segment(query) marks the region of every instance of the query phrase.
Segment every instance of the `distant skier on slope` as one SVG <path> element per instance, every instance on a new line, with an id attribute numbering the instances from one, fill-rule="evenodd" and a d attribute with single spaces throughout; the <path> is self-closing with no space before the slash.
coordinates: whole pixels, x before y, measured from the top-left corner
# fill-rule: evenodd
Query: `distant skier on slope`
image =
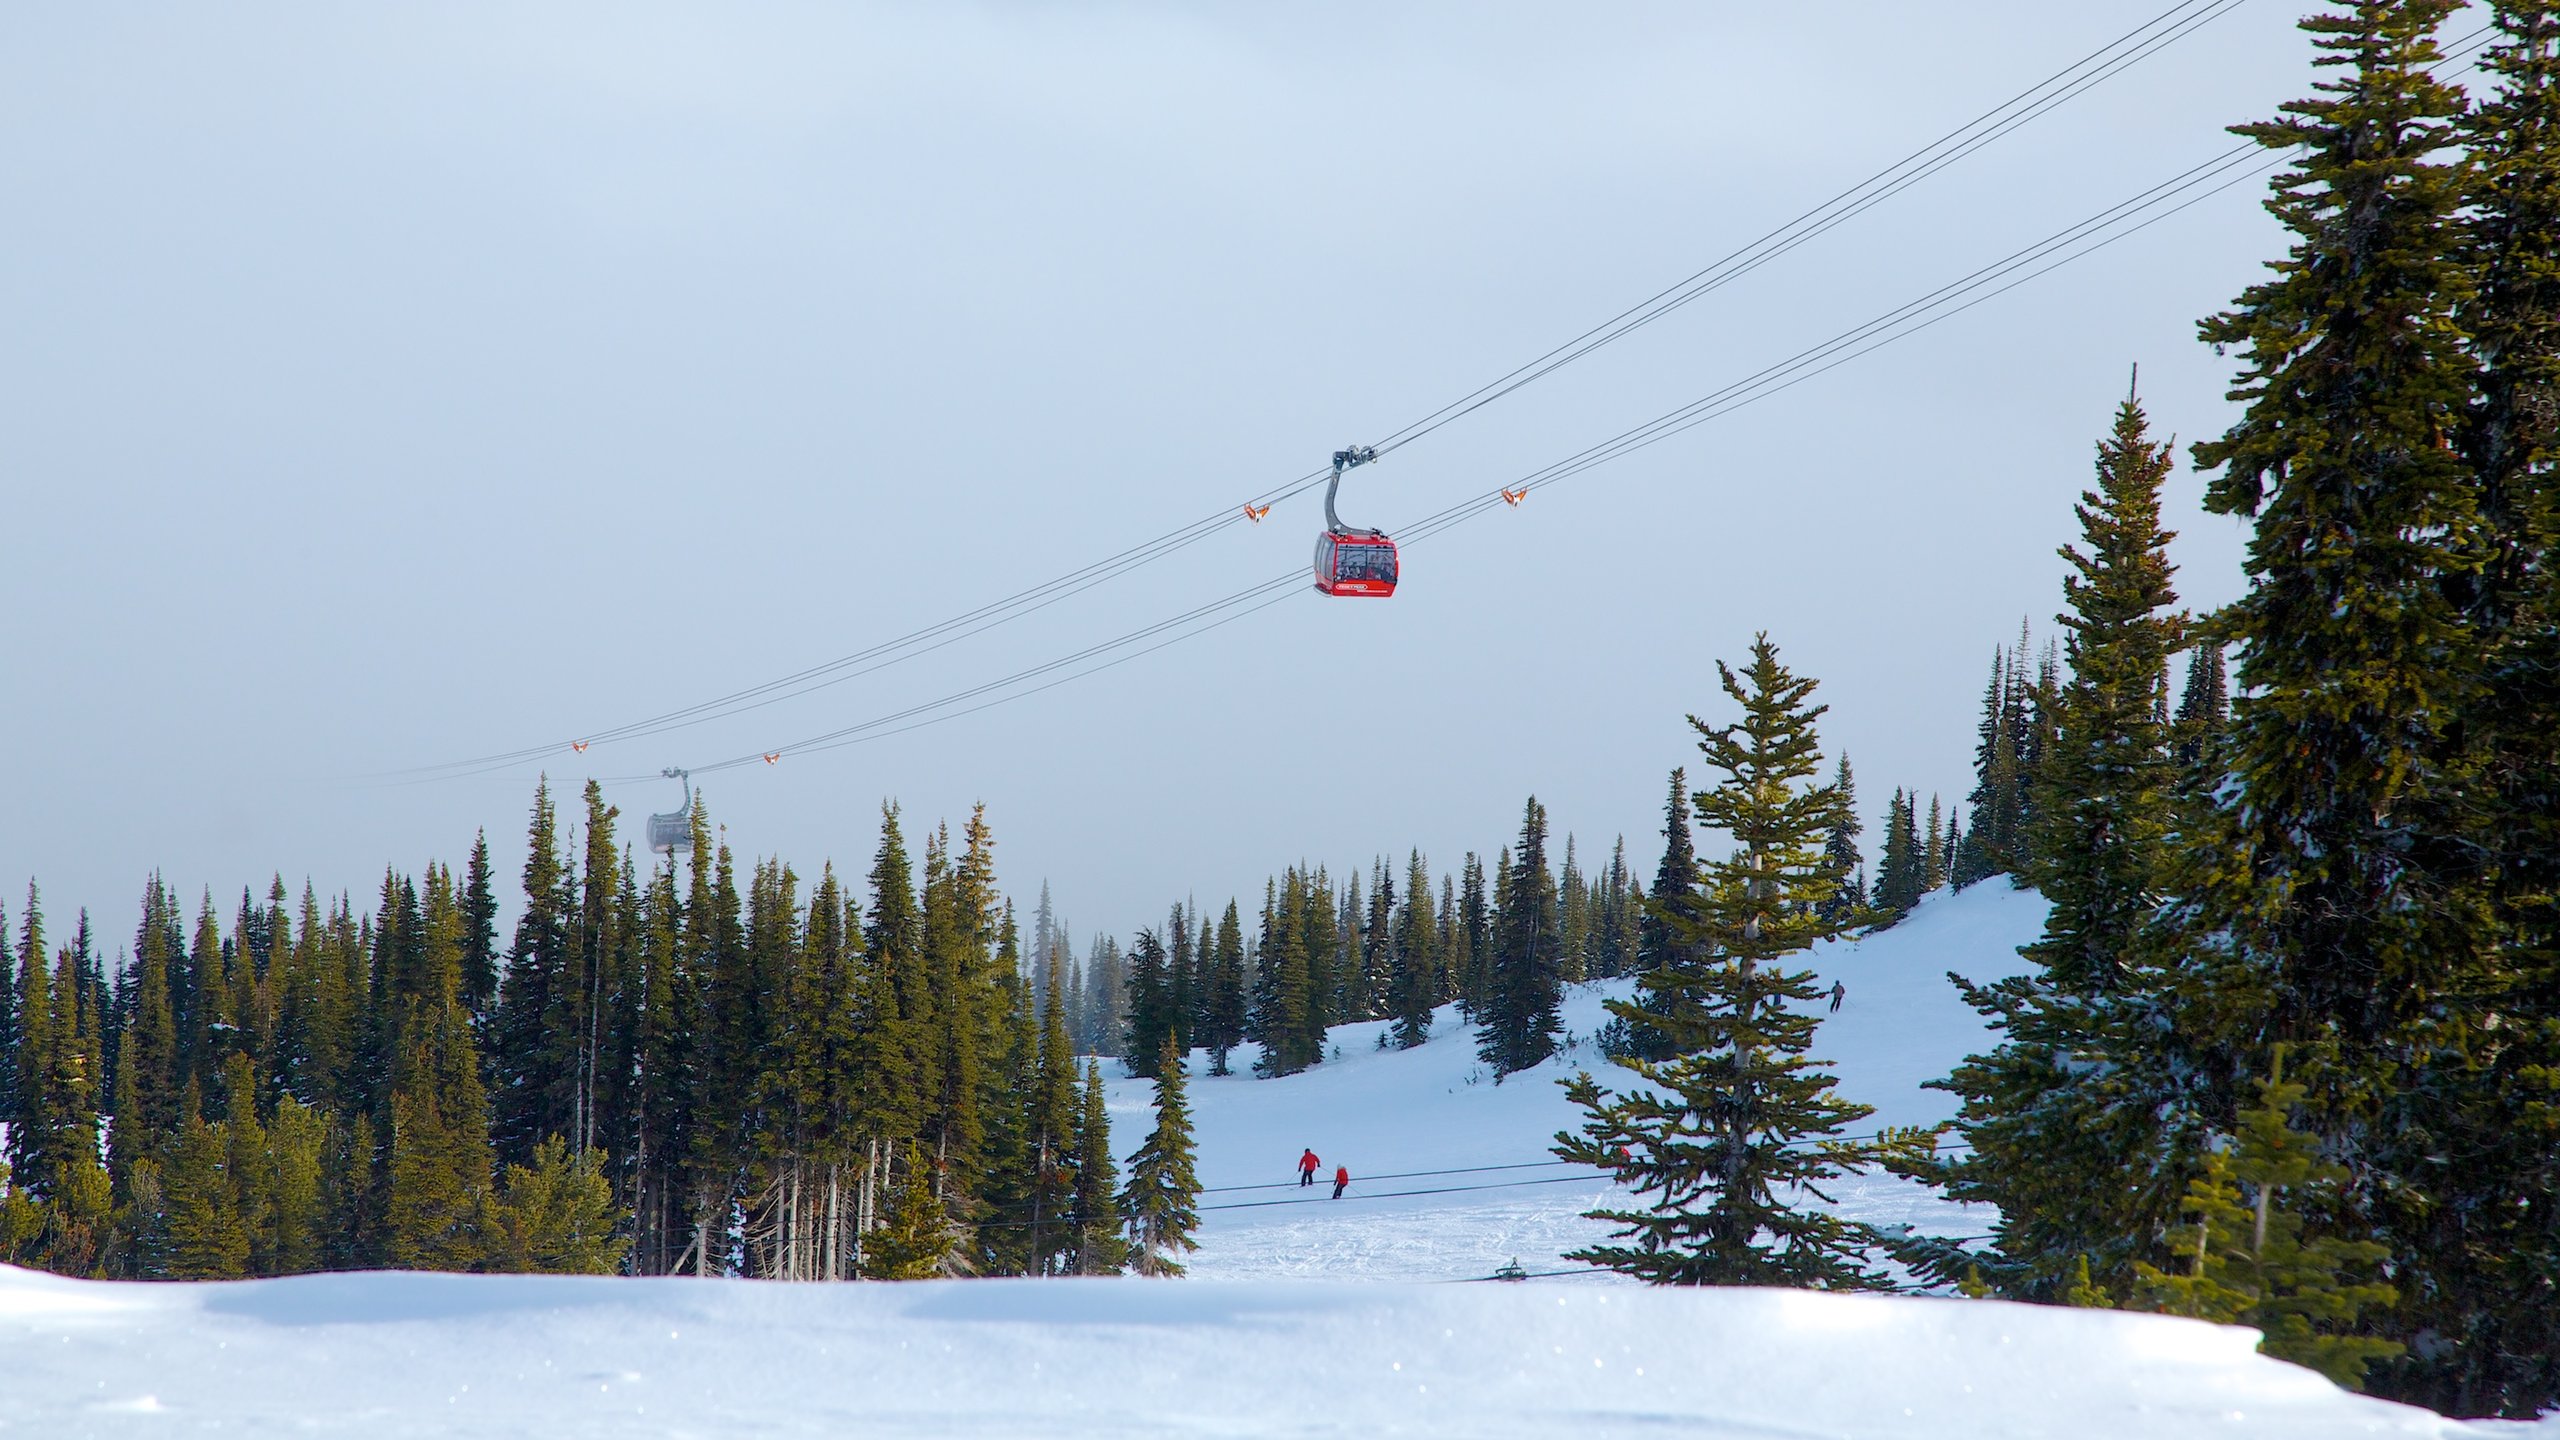
<path id="1" fill-rule="evenodd" d="M 1314 1178 L 1320 1166 L 1320 1160 L 1310 1147 L 1302 1155 L 1298 1164 L 1301 1187 L 1313 1186 Z"/>
<path id="2" fill-rule="evenodd" d="M 1346 1166 L 1338 1166 L 1335 1173 L 1331 1198 L 1337 1200 L 1342 1197 L 1347 1186 L 1350 1182 L 1350 1177 Z"/>
<path id="3" fill-rule="evenodd" d="M 1836 1013 L 1840 1010 L 1845 997 L 1845 982 L 1836 980 L 1830 994 L 1830 1011 Z"/>

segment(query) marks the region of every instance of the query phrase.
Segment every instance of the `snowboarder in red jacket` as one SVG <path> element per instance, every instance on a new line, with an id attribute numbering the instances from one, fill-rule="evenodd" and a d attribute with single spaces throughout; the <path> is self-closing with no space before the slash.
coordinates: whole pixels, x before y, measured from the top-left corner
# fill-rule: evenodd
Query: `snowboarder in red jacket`
<path id="1" fill-rule="evenodd" d="M 1350 1180 L 1347 1166 L 1338 1166 L 1334 1176 L 1332 1194 L 1331 1198 L 1337 1200 L 1341 1198 Z"/>
<path id="2" fill-rule="evenodd" d="M 1298 1164 L 1301 1187 L 1311 1186 L 1314 1182 L 1314 1177 L 1320 1166 L 1320 1161 L 1311 1148 L 1304 1151 Z"/>

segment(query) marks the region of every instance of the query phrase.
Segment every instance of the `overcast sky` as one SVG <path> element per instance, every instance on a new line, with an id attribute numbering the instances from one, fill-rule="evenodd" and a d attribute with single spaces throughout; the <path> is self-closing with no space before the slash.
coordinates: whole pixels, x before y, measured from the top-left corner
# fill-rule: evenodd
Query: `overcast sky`
<path id="1" fill-rule="evenodd" d="M 0 22 L 0 485 L 0 866 L 13 930 L 32 875 L 58 935 L 83 904 L 121 946 L 151 870 L 231 911 L 244 884 L 370 893 L 385 866 L 460 859 L 481 826 L 512 877 L 537 771 L 561 787 L 772 748 L 1051 661 L 1304 562 L 1321 518 L 1314 494 L 1018 623 L 751 715 L 460 780 L 389 786 L 358 777 L 587 734 L 860 651 L 1237 503 L 1415 419 L 1671 283 L 2155 14 L 2168 0 L 2047 3 L 1727 5 L 13 7 Z M 1506 843 L 1532 790 L 1596 860 L 1620 832 L 1649 876 L 1667 770 L 1696 758 L 1683 712 L 1724 716 L 1712 670 L 1764 627 L 1823 688 L 1826 742 L 1853 755 L 1870 824 L 1895 784 L 1960 797 L 1986 664 L 2025 616 L 2047 631 L 2092 449 L 2136 361 L 2156 425 L 2188 441 L 2223 428 L 2231 366 L 2192 338 L 2280 243 L 2248 185 L 1890 348 L 1411 549 L 1393 601 L 1296 599 L 1098 675 L 912 732 L 707 778 L 712 813 L 741 852 L 862 870 L 887 796 L 920 828 L 987 802 L 1006 887 L 1028 903 L 1046 878 L 1077 930 L 1129 933 L 1187 894 L 1218 904 L 1300 858 L 1346 868 L 1420 845 L 1438 870 Z M 1344 517 L 1390 529 L 1563 457 L 1907 300 L 2208 157 L 2309 82 L 2297 4 L 2257 0 L 1996 145 L 1680 313 L 1354 474 Z M 2182 594 L 2199 605 L 2235 594 L 2242 529 L 2200 513 L 2185 465 L 2171 486 Z M 610 789 L 628 824 L 678 797 L 655 780 Z"/>

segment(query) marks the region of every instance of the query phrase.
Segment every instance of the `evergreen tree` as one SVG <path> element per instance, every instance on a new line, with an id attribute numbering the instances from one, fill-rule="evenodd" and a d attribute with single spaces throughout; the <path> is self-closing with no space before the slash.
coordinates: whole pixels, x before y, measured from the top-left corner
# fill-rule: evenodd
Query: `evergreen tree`
<path id="1" fill-rule="evenodd" d="M 1314 1022 L 1311 977 L 1300 910 L 1305 888 L 1293 868 L 1282 883 L 1267 883 L 1260 946 L 1262 962 L 1257 973 L 1253 1036 L 1263 1047 L 1255 1068 L 1267 1077 L 1297 1073 L 1312 1063 L 1310 1036 L 1320 1044 L 1321 1027 Z"/>
<path id="2" fill-rule="evenodd" d="M 1565 1083 L 1568 1096 L 1588 1113 L 1579 1134 L 1558 1133 L 1557 1155 L 1609 1171 L 1651 1208 L 1591 1211 L 1633 1243 L 1591 1245 L 1570 1257 L 1659 1283 L 1780 1285 L 1833 1289 L 1887 1288 L 1863 1260 L 1872 1233 L 1828 1209 L 1797 1208 L 1799 1195 L 1827 1202 L 1826 1182 L 1881 1161 L 1885 1146 L 1841 1137 L 1842 1129 L 1874 1112 L 1833 1095 L 1834 1081 L 1805 1056 L 1818 1023 L 1811 972 L 1782 968 L 1783 960 L 1843 931 L 1815 908 L 1834 883 L 1822 849 L 1842 801 L 1836 789 L 1812 782 L 1821 770 L 1812 682 L 1787 671 L 1766 634 L 1756 637 L 1746 672 L 1718 665 L 1724 690 L 1744 711 L 1739 722 L 1716 727 L 1690 716 L 1708 765 L 1724 779 L 1693 797 L 1698 824 L 1731 836 L 1735 849 L 1726 859 L 1703 866 L 1689 903 L 1676 917 L 1676 943 L 1696 956 L 1694 974 L 1661 974 L 1659 1009 L 1611 1001 L 1620 1021 L 1662 1031 L 1676 1060 L 1627 1062 L 1649 1088 L 1618 1094 L 1603 1090 L 1587 1071 Z"/>
<path id="3" fill-rule="evenodd" d="M 1150 1076 L 1157 1055 L 1177 1038 L 1178 1025 L 1174 1010 L 1167 948 L 1156 930 L 1142 928 L 1130 951 L 1127 984 L 1127 1009 L 1126 1042 L 1120 1047 L 1123 1063 L 1132 1075 Z"/>
<path id="4" fill-rule="evenodd" d="M 1495 921 L 1478 1045 L 1479 1057 L 1498 1078 L 1536 1065 L 1551 1055 L 1562 1026 L 1560 1011 L 1564 960 L 1556 884 L 1545 863 L 1546 813 L 1533 796 L 1527 802 L 1510 886 Z"/>
<path id="5" fill-rule="evenodd" d="M 226 1126 L 209 1124 L 191 1114 L 180 1132 L 166 1178 L 168 1215 L 167 1272 L 171 1278 L 186 1280 L 239 1278 L 247 1273 L 252 1231 L 241 1215 L 236 1178 L 232 1172 L 229 1139 Z"/>
<path id="6" fill-rule="evenodd" d="M 1130 1260 L 1139 1275 L 1180 1276 L 1184 1269 L 1177 1257 L 1198 1248 L 1191 1234 L 1198 1224 L 1197 1197 L 1201 1188 L 1197 1177 L 1182 1058 L 1168 1042 L 1161 1051 L 1155 1077 L 1156 1126 L 1132 1159 L 1129 1179 L 1118 1200 L 1119 1213 L 1127 1231 Z"/>
<path id="7" fill-rule="evenodd" d="M 490 1092 L 493 1136 L 501 1156 L 518 1164 L 531 1159 L 535 1145 L 546 1135 L 570 1136 L 576 1128 L 576 1032 L 562 1033 L 561 1018 L 569 1013 L 573 995 L 575 890 L 573 873 L 561 858 L 556 811 L 545 780 L 537 785 L 522 876 L 524 907 L 517 921 L 498 1004 Z"/>
<path id="8" fill-rule="evenodd" d="M 265 1257 L 264 1274 L 293 1275 L 318 1270 L 322 1265 L 325 1222 L 322 1166 L 328 1120 L 323 1113 L 288 1095 L 279 1100 L 272 1122 L 266 1128 L 266 1232 L 260 1247 Z"/>
<path id="9" fill-rule="evenodd" d="M 2167 660 L 2181 637 L 2159 500 L 2171 463 L 2167 447 L 2150 440 L 2140 403 L 2129 394 L 2097 452 L 2097 486 L 2077 506 L 2085 548 L 2063 548 L 2070 679 L 2053 701 L 2057 725 L 2041 769 L 2025 875 L 2051 902 L 2042 936 L 2021 951 L 2034 965 L 2027 974 L 1963 991 L 2003 1039 L 1937 1084 L 1963 1097 L 1958 1128 L 1966 1143 L 1916 1169 L 1957 1199 L 1997 1207 L 1990 1254 L 1915 1242 L 1897 1250 L 1922 1275 L 1944 1281 L 1971 1270 L 2009 1297 L 2051 1301 L 2069 1287 L 2116 1296 L 2126 1292 L 2135 1258 L 2169 1220 L 2182 1167 L 2157 1155 L 2161 1129 L 2149 1082 L 2163 1056 L 2150 1037 L 2167 978 L 2142 957 L 2145 932 L 2159 904 L 2174 782 L 2166 710 Z"/>
<path id="10" fill-rule="evenodd" d="M 1917 797 L 1897 787 L 1889 803 L 1874 896 L 1874 911 L 1882 926 L 1890 926 L 1916 905 L 1926 889 L 1925 853 L 1914 811 Z"/>
<path id="11" fill-rule="evenodd" d="M 1032 1273 L 1053 1275 L 1074 1252 L 1075 1232 L 1073 1216 L 1076 1181 L 1078 1109 L 1075 1062 L 1064 1027 L 1062 985 L 1050 984 L 1042 1011 L 1035 1089 L 1029 1099 L 1029 1132 L 1033 1175 L 1029 1200 L 1030 1257 Z"/>
<path id="12" fill-rule="evenodd" d="M 1480 857 L 1470 850 L 1461 868 L 1456 918 L 1450 938 L 1452 953 L 1452 983 L 1463 1012 L 1472 1019 L 1480 1013 L 1486 993 L 1486 966 L 1490 949 L 1490 907 L 1485 871 Z"/>
<path id="13" fill-rule="evenodd" d="M 1118 1235 L 1119 1225 L 1114 1205 L 1117 1180 L 1109 1136 L 1109 1124 L 1099 1063 L 1087 1061 L 1080 1111 L 1076 1126 L 1077 1143 L 1072 1218 L 1072 1271 L 1082 1276 L 1119 1274 L 1126 1263 L 1127 1247 Z"/>
<path id="14" fill-rule="evenodd" d="M 2448 151 L 2462 97 L 2433 71 L 2441 59 L 2432 37 L 2454 0 L 2363 0 L 2306 20 L 2329 78 L 2277 119 L 2240 130 L 2293 162 L 2273 180 L 2268 208 L 2295 236 L 2291 254 L 2201 330 L 2206 341 L 2242 351 L 2244 416 L 2221 438 L 2195 448 L 2210 511 L 2253 518 L 2246 593 L 2217 617 L 2215 630 L 2237 650 L 2237 693 L 2211 832 L 2184 849 L 2190 867 L 2178 880 L 2195 1004 L 2178 1018 L 2177 1034 L 2203 1039 L 2210 1116 L 2236 1108 L 2239 1073 L 2271 1041 L 2293 1041 L 2320 1058 L 2306 1114 L 2325 1143 L 2353 1165 L 2342 1208 L 2391 1247 L 2404 1333 L 2468 1334 L 2491 1302 L 2464 1253 L 2481 1242 L 2448 1218 L 2512 1201 L 2510 1173 L 2476 1193 L 2440 1159 L 2498 1123 L 2478 1084 L 2481 1027 L 2503 982 L 2491 900 L 2469 814 L 2480 778 L 2463 722 L 2482 692 L 2484 651 L 2463 598 L 2478 588 L 2487 554 L 2478 478 L 2457 448 L 2474 377 L 2458 323 L 2474 289 L 2460 246 L 2461 169 Z M 2450 1370 L 2421 1355 L 2376 1377 L 2385 1394 L 2422 1398 Z"/>
<path id="15" fill-rule="evenodd" d="M 930 1161 L 920 1148 L 910 1145 L 897 1193 L 883 1228 L 865 1244 L 866 1275 L 880 1280 L 916 1280 L 936 1278 L 948 1273 L 955 1240 L 949 1216 L 938 1194 Z"/>
<path id="16" fill-rule="evenodd" d="M 497 909 L 485 831 L 478 831 L 467 864 L 462 903 L 462 999 L 475 1025 L 484 1023 L 493 1012 L 498 990 Z"/>
<path id="17" fill-rule="evenodd" d="M 2037 775 L 2039 797 L 2026 877 L 2052 904 L 2043 938 L 2025 952 L 2058 987 L 2073 991 L 2110 990 L 2146 918 L 2158 904 L 2159 856 L 2171 785 L 2166 685 L 2168 659 L 2182 637 L 2183 617 L 2175 613 L 2167 546 L 2174 537 L 2160 525 L 2160 495 L 2172 464 L 2166 445 L 2151 442 L 2139 400 L 2129 394 L 2097 456 L 2098 487 L 2077 506 L 2086 550 L 2065 546 L 2060 553 L 2073 569 L 2064 582 L 2069 682 L 2056 698 L 2056 738 Z"/>
<path id="18" fill-rule="evenodd" d="M 2208 638 L 2199 640 L 2190 648 L 2185 680 L 2172 729 L 2174 759 L 2189 772 L 2202 772 L 2219 757 L 2228 718 L 2227 676 L 2223 646 L 2219 641 Z"/>
<path id="19" fill-rule="evenodd" d="M 1866 910 L 1863 857 L 1857 840 L 1863 828 L 1857 815 L 1853 773 L 1845 750 L 1839 758 L 1832 785 L 1841 797 L 1839 816 L 1825 841 L 1825 862 L 1834 880 L 1833 893 L 1816 904 L 1825 920 L 1844 924 L 1852 922 Z"/>
<path id="20" fill-rule="evenodd" d="M 1219 921 L 1207 990 L 1207 1041 L 1212 1053 L 1212 1075 L 1229 1074 L 1229 1053 L 1246 1038 L 1247 1003 L 1244 942 L 1238 905 L 1231 899 Z"/>
<path id="21" fill-rule="evenodd" d="M 1403 909 L 1397 913 L 1391 1000 L 1393 1042 L 1400 1048 L 1412 1048 L 1427 1040 L 1433 1010 L 1438 1002 L 1439 946 L 1436 918 L 1430 902 L 1428 869 L 1418 850 L 1409 853 Z"/>
<path id="22" fill-rule="evenodd" d="M 1579 866 L 1574 837 L 1568 833 L 1562 870 L 1558 882 L 1559 901 L 1560 973 L 1566 983 L 1579 983 L 1588 977 L 1588 948 L 1592 926 L 1589 885 Z"/>
<path id="23" fill-rule="evenodd" d="M 1647 907 L 1638 957 L 1641 971 L 1661 970 L 1672 963 L 1680 922 L 1697 881 L 1698 873 L 1685 769 L 1676 767 L 1671 773 L 1663 832 L 1665 848 L 1649 893 L 1654 903 Z"/>
<path id="24" fill-rule="evenodd" d="M 0 1124 L 15 1120 L 19 1095 L 17 1059 L 21 1044 L 14 968 L 4 950 L 0 952 Z M 0 902 L 0 945 L 4 945 L 8 931 L 5 902 Z M 0 1153 L 0 1165 L 6 1165 L 5 1153 Z"/>
<path id="25" fill-rule="evenodd" d="M 2560 580 L 2550 556 L 2560 523 L 2560 258 L 2560 8 L 2543 0 L 2507 0 L 2490 8 L 2499 33 L 2482 64 L 2495 83 L 2462 124 L 2469 151 L 2463 257 L 2474 287 L 2461 316 L 2478 373 L 2458 448 L 2475 475 L 2484 556 L 2465 608 L 2470 641 L 2480 654 L 2481 690 L 2462 718 L 2469 784 L 2437 823 L 2482 847 L 2499 958 L 2493 993 L 2466 1006 L 2500 1017 L 2466 1032 L 2469 1064 L 2440 1064 L 2432 1076 L 2442 1110 L 2458 1112 L 2462 1163 L 2433 1182 L 2418 1247 L 2431 1256 L 2434 1283 L 2408 1289 L 2402 1327 L 2452 1339 L 2395 1368 L 2397 1393 L 2450 1413 L 2529 1416 L 2560 1403 L 2560 1305 L 2554 1302 L 2560 1207 L 2513 1197 L 2560 1195 L 2560 1115 L 2542 1078 L 2560 1073 L 2560 790 L 2551 761 L 2550 719 L 2560 708 Z M 2440 1116 L 2430 1128 L 2457 1135 Z"/>
<path id="26" fill-rule="evenodd" d="M 402 1268 L 453 1270 L 471 1269 L 483 1255 L 478 1223 L 492 1175 L 486 1103 L 463 996 L 465 913 L 454 894 L 450 874 L 430 868 L 427 900 L 419 915 L 421 972 L 414 980 L 417 992 L 400 1003 L 401 1026 L 391 1088 L 389 1185 L 384 1220 L 386 1258 Z"/>
<path id="27" fill-rule="evenodd" d="M 2282 1078 L 2283 1047 L 2279 1045 L 2256 1105 L 2242 1112 L 2230 1148 L 2207 1155 L 2185 1203 L 2194 1223 L 2170 1237 L 2174 1250 L 2189 1260 L 2183 1275 L 2138 1261 L 2144 1307 L 2224 1324 L 2248 1324 L 2263 1331 L 2262 1351 L 2317 1370 L 2344 1389 L 2362 1390 L 2367 1364 L 2403 1353 L 2399 1342 L 2346 1333 L 2364 1310 L 2391 1305 L 2396 1293 L 2387 1281 L 2353 1281 L 2347 1272 L 2374 1268 L 2389 1254 L 2382 1243 L 2333 1237 L 2305 1238 L 2304 1211 L 2334 1204 L 2348 1171 L 2321 1159 L 2315 1138 L 2291 1127 L 2288 1113 L 2308 1095 L 2307 1087 Z"/>
<path id="28" fill-rule="evenodd" d="M 19 1186 L 40 1197 L 49 1196 L 64 1166 L 68 1122 L 59 1080 L 63 1067 L 63 1031 L 58 1025 L 51 978 L 44 962 L 44 932 L 37 889 L 31 881 L 26 908 L 21 917 L 17 953 L 15 1052 L 18 1091 L 9 1113 L 11 1121 L 5 1155 Z"/>
<path id="29" fill-rule="evenodd" d="M 618 1235 L 611 1186 L 602 1173 L 603 1154 L 594 1150 L 574 1155 L 562 1138 L 554 1134 L 537 1143 L 531 1165 L 510 1164 L 486 1210 L 490 1268 L 511 1273 L 608 1275 L 618 1268 L 628 1243 Z"/>

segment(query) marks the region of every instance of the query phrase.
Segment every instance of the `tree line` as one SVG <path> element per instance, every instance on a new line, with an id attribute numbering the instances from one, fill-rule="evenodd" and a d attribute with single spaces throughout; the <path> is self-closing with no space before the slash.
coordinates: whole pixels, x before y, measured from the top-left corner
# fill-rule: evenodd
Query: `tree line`
<path id="1" fill-rule="evenodd" d="M 386 872 L 370 909 L 272 884 L 223 922 L 206 894 L 190 922 L 173 887 L 151 876 L 130 948 L 110 966 L 84 910 L 70 940 L 53 944 L 33 885 L 16 922 L 14 965 L 0 966 L 0 1260 L 92 1276 L 207 1279 L 363 1267 L 754 1275 L 794 1279 L 1173 1271 L 1188 1240 L 1188 1129 L 1162 1132 L 1141 1149 L 1153 1168 L 1121 1185 L 1112 1159 L 1101 1059 L 1179 1088 L 1165 1057 L 1205 1049 L 1216 1074 L 1245 1046 L 1265 1076 L 1323 1063 L 1333 1025 L 1394 1018 L 1393 1043 L 1420 1044 L 1443 1003 L 1506 1025 L 1486 1056 L 1501 1073 L 1536 1063 L 1554 1046 L 1561 985 L 1634 967 L 1641 891 L 1618 844 L 1606 868 L 1586 878 L 1569 837 L 1560 874 L 1549 870 L 1544 810 L 1531 800 L 1519 847 L 1437 879 L 1417 852 L 1336 885 L 1322 867 L 1292 866 L 1268 883 L 1258 923 L 1181 903 L 1127 945 L 1100 935 L 1080 963 L 1044 885 L 1026 950 L 1012 904 L 998 895 L 985 813 L 926 835 L 919 864 L 895 806 L 884 807 L 872 866 L 856 885 L 822 865 L 813 885 L 779 858 L 739 864 L 696 797 L 684 854 L 635 856 L 595 782 L 565 818 L 545 780 L 533 798 L 515 922 L 505 938 L 485 834 L 462 865 Z"/>
<path id="2" fill-rule="evenodd" d="M 2205 509 L 2253 523 L 2242 598 L 2203 617 L 2178 608 L 2160 493 L 2175 461 L 2133 394 L 2119 408 L 2078 508 L 2057 648 L 1998 652 L 1984 708 L 1967 827 L 1943 845 L 1899 803 L 1885 841 L 1907 869 L 1941 848 L 1959 884 L 2006 872 L 2051 905 L 2024 975 L 1963 988 L 1998 1040 L 1938 1083 L 1962 1102 L 1950 1135 L 1844 1136 L 1862 1110 L 1802 1063 L 1814 996 L 1789 958 L 1835 933 L 1846 772 L 1819 784 L 1809 690 L 1763 641 L 1724 685 L 1742 720 L 1697 728 L 1716 782 L 1698 813 L 1733 849 L 1648 908 L 1675 943 L 1619 1012 L 1642 1088 L 1574 1083 L 1588 1119 L 1558 1153 L 1617 1169 L 1645 1204 L 1604 1211 L 1618 1237 L 1584 1256 L 1661 1281 L 1878 1287 L 1887 1255 L 1930 1284 L 2027 1301 L 2151 1309 L 2261 1328 L 2268 1349 L 2349 1383 L 2450 1412 L 2528 1417 L 2560 1401 L 2560 580 L 2553 563 L 2560 405 L 2560 5 L 2498 2 L 2477 97 L 2450 83 L 2435 39 L 2455 0 L 2353 0 L 2305 19 L 2322 77 L 2313 96 L 2239 131 L 2286 158 L 2266 206 L 2288 231 L 2289 251 L 2200 334 L 2240 358 L 2238 423 L 2191 453 L 2209 479 Z M 1872 1230 L 1770 1201 L 1881 1165 L 1997 1210 L 1987 1241 Z"/>

